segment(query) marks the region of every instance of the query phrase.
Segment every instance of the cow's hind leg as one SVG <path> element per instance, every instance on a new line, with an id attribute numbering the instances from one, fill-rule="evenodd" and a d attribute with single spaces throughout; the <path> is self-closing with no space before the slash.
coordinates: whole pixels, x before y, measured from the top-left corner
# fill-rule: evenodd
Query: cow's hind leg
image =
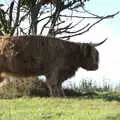
<path id="1" fill-rule="evenodd" d="M 63 89 L 61 84 L 56 85 L 58 86 L 60 96 L 62 97 L 66 97 L 66 96 Z"/>
<path id="2" fill-rule="evenodd" d="M 49 90 L 50 94 L 50 96 L 55 97 L 61 97 L 60 91 L 57 83 L 58 83 L 58 78 L 57 80 L 58 76 L 57 74 L 58 74 L 57 70 L 55 70 L 51 72 L 47 77 L 47 79 L 46 84 Z"/>
<path id="3" fill-rule="evenodd" d="M 54 95 L 53 86 L 52 88 L 51 84 L 48 83 L 50 82 L 46 82 L 46 84 L 49 90 L 49 95 L 52 97 L 56 96 Z"/>
<path id="4" fill-rule="evenodd" d="M 46 82 L 48 89 L 49 89 L 49 93 L 51 97 L 61 97 L 62 95 L 60 91 L 60 90 L 56 84 L 53 84 L 49 82 Z"/>

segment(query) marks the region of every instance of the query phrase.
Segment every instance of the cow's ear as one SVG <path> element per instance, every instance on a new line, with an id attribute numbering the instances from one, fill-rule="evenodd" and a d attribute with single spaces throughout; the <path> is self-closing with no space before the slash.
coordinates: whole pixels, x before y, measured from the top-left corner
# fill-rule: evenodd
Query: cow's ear
<path id="1" fill-rule="evenodd" d="M 89 43 L 87 46 L 87 51 L 86 49 L 87 53 L 86 51 L 86 57 L 90 56 L 91 55 L 92 47 Z"/>
<path id="2" fill-rule="evenodd" d="M 84 44 L 82 48 L 84 58 L 85 57 L 86 57 L 90 55 L 91 51 L 91 45 L 87 43 L 88 44 Z"/>

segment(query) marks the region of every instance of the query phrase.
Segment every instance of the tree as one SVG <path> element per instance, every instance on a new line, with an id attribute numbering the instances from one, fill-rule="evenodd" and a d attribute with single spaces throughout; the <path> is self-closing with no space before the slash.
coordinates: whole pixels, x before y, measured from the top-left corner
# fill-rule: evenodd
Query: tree
<path id="1" fill-rule="evenodd" d="M 10 34 L 11 36 L 17 34 L 17 35 L 24 34 L 28 35 L 32 34 L 49 35 L 47 36 L 58 37 L 64 39 L 69 39 L 72 37 L 83 34 L 83 33 L 87 32 L 94 26 L 105 19 L 112 18 L 120 12 L 110 15 L 102 16 L 96 15 L 90 12 L 85 9 L 85 5 L 90 0 L 30 0 L 32 1 L 26 0 L 13 0 L 10 4 L 9 8 L 5 11 L 0 7 L 0 30 L 5 32 L 4 33 Z M 93 22 L 89 23 L 85 21 L 87 21 L 92 18 Z M 26 20 L 28 24 L 27 29 L 25 25 L 25 24 Z"/>
<path id="2" fill-rule="evenodd" d="M 18 25 L 19 27 L 19 22 L 20 8 L 20 2 L 19 0 L 18 5 L 16 11 L 16 15 L 14 16 L 16 16 L 14 20 L 13 18 L 13 14 L 14 2 L 13 0 L 10 4 L 10 6 L 6 11 L 0 7 L 0 31 L 3 32 L 5 33 L 3 34 L 8 34 L 13 35 L 17 27 Z"/>
<path id="3" fill-rule="evenodd" d="M 110 15 L 102 16 L 96 15 L 90 12 L 85 9 L 85 3 L 90 0 L 34 0 L 31 2 L 28 1 L 30 0 L 22 0 L 24 4 L 21 5 L 23 5 L 25 9 L 27 9 L 30 13 L 29 15 L 31 19 L 30 20 L 29 34 L 38 34 L 43 35 L 43 34 L 54 37 L 59 37 L 63 39 L 69 39 L 72 37 L 83 34 L 83 33 L 87 32 L 94 26 L 98 23 L 105 19 L 112 18 L 117 14 L 118 14 L 118 12 L 114 14 Z M 94 21 L 91 23 L 86 23 L 85 25 L 85 21 L 89 19 L 91 19 Z M 39 33 L 37 27 L 40 26 L 39 31 Z M 84 26 L 81 27 L 81 23 L 82 25 L 84 22 Z M 76 19 L 77 23 L 73 21 Z"/>
<path id="4" fill-rule="evenodd" d="M 44 30 L 46 30 L 47 27 L 48 29 L 48 35 L 53 36 L 55 36 L 57 33 L 54 32 L 55 30 L 56 25 L 58 28 L 58 24 L 62 24 L 60 13 L 65 10 L 73 6 L 74 6 L 74 8 L 79 6 L 83 6 L 85 1 L 82 2 L 81 0 L 76 0 L 72 1 L 68 0 L 61 1 L 63 0 L 32 0 L 31 2 L 28 0 L 22 0 L 22 4 L 25 9 L 27 9 L 30 14 L 29 14 L 31 19 L 30 24 L 29 35 L 30 33 L 34 34 L 37 34 L 37 26 L 39 22 L 46 21 L 42 27 L 40 34 L 42 34 Z M 42 17 L 43 16 L 45 17 Z"/>
<path id="5" fill-rule="evenodd" d="M 110 18 L 112 18 L 118 14 L 120 12 L 117 12 L 111 15 L 102 16 L 96 15 L 92 13 L 85 9 L 85 5 L 90 0 L 13 0 L 7 9 L 3 9 L 4 5 L 0 5 L 0 34 L 2 35 L 9 34 L 10 36 L 17 35 L 30 35 L 34 34 L 51 36 L 54 37 L 58 37 L 67 40 L 75 36 L 77 36 L 89 31 L 92 27 L 104 20 Z M 88 22 L 89 19 L 94 21 Z"/>

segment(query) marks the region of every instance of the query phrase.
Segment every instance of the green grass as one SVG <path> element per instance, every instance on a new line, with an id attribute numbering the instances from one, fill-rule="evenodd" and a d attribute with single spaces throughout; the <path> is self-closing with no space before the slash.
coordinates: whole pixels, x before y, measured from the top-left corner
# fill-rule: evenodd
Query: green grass
<path id="1" fill-rule="evenodd" d="M 114 101 L 105 101 L 102 99 L 89 99 L 71 98 L 65 98 L 59 99 L 61 98 L 21 98 L 17 99 L 5 100 L 0 100 L 0 120 L 120 120 L 120 102 Z"/>

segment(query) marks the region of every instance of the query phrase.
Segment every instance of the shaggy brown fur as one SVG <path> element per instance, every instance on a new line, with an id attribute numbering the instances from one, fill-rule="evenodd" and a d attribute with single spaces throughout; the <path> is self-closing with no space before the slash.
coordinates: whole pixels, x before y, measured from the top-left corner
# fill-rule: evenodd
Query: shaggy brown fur
<path id="1" fill-rule="evenodd" d="M 84 43 L 76 43 L 65 41 L 55 38 L 40 36 L 20 36 L 18 37 L 13 37 L 3 38 L 5 39 L 0 41 L 0 73 L 6 73 L 11 74 L 17 76 L 27 77 L 31 76 L 46 75 L 47 79 L 46 83 L 50 91 L 50 95 L 53 96 L 60 96 L 64 94 L 61 89 L 61 85 L 63 81 L 64 81 L 68 78 L 74 75 L 79 66 L 87 70 L 96 70 L 98 67 L 99 57 L 98 52 L 95 47 L 92 46 L 92 44 Z"/>

